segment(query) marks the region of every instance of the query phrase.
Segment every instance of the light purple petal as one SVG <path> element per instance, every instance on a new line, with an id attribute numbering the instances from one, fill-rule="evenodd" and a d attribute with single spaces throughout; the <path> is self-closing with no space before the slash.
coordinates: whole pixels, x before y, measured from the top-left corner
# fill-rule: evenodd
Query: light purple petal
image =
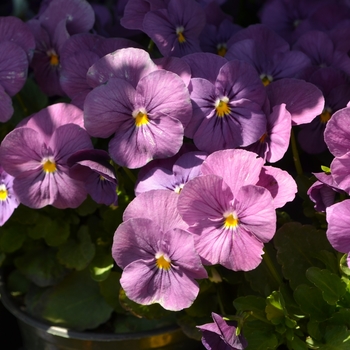
<path id="1" fill-rule="evenodd" d="M 135 104 L 135 108 L 145 108 L 150 117 L 158 118 L 162 117 L 169 118 L 179 119 L 185 128 L 192 116 L 192 105 L 191 105 L 189 93 L 182 79 L 174 73 L 163 70 L 158 70 L 151 73 L 141 79 L 138 84 L 136 90 L 137 94 Z"/>
<path id="2" fill-rule="evenodd" d="M 12 104 L 12 100 L 10 96 L 5 92 L 4 88 L 0 85 L 0 122 L 5 122 L 9 120 L 12 116 L 14 112 L 14 110 Z"/>
<path id="3" fill-rule="evenodd" d="M 203 163 L 201 168 L 203 175 L 207 175 L 214 174 L 223 178 L 223 179 L 231 189 L 232 193 L 235 193 L 243 186 L 251 184 L 257 184 L 261 170 L 264 163 L 263 159 L 259 157 L 254 153 L 243 150 L 224 150 L 215 152 L 207 157 Z"/>
<path id="4" fill-rule="evenodd" d="M 55 29 L 58 22 L 64 19 L 66 22 L 67 29 L 70 35 L 89 31 L 92 27 L 94 23 L 95 19 L 94 12 L 91 6 L 87 1 L 75 0 L 52 0 L 49 4 L 45 11 L 40 15 L 39 19 L 42 24 L 49 32 L 53 33 Z"/>
<path id="5" fill-rule="evenodd" d="M 28 61 L 26 52 L 18 45 L 12 42 L 0 42 L 0 84 L 10 96 L 13 96 L 19 92 L 22 88 L 25 82 L 27 77 L 28 65 Z"/>
<path id="6" fill-rule="evenodd" d="M 209 224 L 213 221 L 223 221 L 223 215 L 229 207 L 230 201 L 234 198 L 231 190 L 223 180 L 221 177 L 214 175 L 207 175 L 194 178 L 186 183 L 179 195 L 178 206 L 177 206 L 180 214 L 185 222 L 190 225 L 195 225 L 201 221 Z"/>
<path id="7" fill-rule="evenodd" d="M 328 122 L 324 134 L 324 138 L 327 145 L 331 153 L 336 157 L 340 157 L 350 151 L 350 131 L 349 127 L 350 115 L 350 107 L 346 107 L 334 113 L 332 117 Z"/>
<path id="8" fill-rule="evenodd" d="M 134 121 L 132 115 L 134 109 L 135 91 L 131 84 L 123 80 L 114 78 L 109 80 L 106 84 L 99 86 L 91 91 L 86 97 L 84 105 L 84 126 L 91 136 L 106 138 L 110 136 L 118 130 L 123 127 L 123 130 L 127 130 L 133 127 Z"/>
<path id="9" fill-rule="evenodd" d="M 22 48 L 26 52 L 29 63 L 32 58 L 35 46 L 35 39 L 31 33 L 28 29 L 27 24 L 23 22 L 19 18 L 12 16 L 4 16 L 0 18 L 0 42 L 10 41 L 16 44 Z"/>
<path id="10" fill-rule="evenodd" d="M 29 128 L 16 128 L 6 136 L 2 142 L 0 149 L 0 162 L 7 173 L 15 177 L 18 176 L 24 172 L 31 171 L 35 171 L 42 168 L 40 163 L 42 159 L 40 152 L 42 148 L 43 140 L 40 134 L 34 130 Z"/>
<path id="11" fill-rule="evenodd" d="M 264 166 L 261 171 L 260 175 L 259 180 L 256 184 L 257 186 L 261 186 L 269 190 L 273 198 L 274 207 L 279 208 L 283 207 L 287 202 L 293 201 L 297 192 L 297 187 L 296 183 L 290 174 L 282 169 L 269 166 Z"/>
<path id="12" fill-rule="evenodd" d="M 87 74 L 87 82 L 91 87 L 95 87 L 105 83 L 112 77 L 123 79 L 130 83 L 135 89 L 140 79 L 153 71 L 157 70 L 157 67 L 147 52 L 141 49 L 133 48 L 124 48 L 126 49 L 121 49 L 106 55 L 94 64 L 89 70 Z"/>
<path id="13" fill-rule="evenodd" d="M 314 85 L 301 80 L 289 78 L 285 78 L 271 83 L 266 87 L 266 90 L 272 107 L 280 104 L 285 103 L 287 109 L 290 113 L 292 117 L 292 124 L 294 125 L 305 124 L 310 122 L 318 115 L 322 113 L 325 101 L 322 92 Z"/>
<path id="14" fill-rule="evenodd" d="M 350 154 L 348 153 L 347 153 L 340 157 L 337 157 L 332 161 L 331 166 L 330 165 L 332 177 L 336 185 L 336 187 L 344 191 L 349 194 L 350 192 Z"/>
<path id="15" fill-rule="evenodd" d="M 123 220 L 126 221 L 132 218 L 144 218 L 151 219 L 156 225 L 160 227 L 161 231 L 166 232 L 173 228 L 177 228 L 185 230 L 188 226 L 182 219 L 178 212 L 177 208 L 178 194 L 167 190 L 152 190 L 147 192 L 146 192 L 139 195 L 130 202 L 123 214 Z M 160 207 L 159 203 L 163 203 Z"/>
<path id="16" fill-rule="evenodd" d="M 65 103 L 57 103 L 49 106 L 34 114 L 20 122 L 19 126 L 26 126 L 39 132 L 44 138 L 45 142 L 48 143 L 53 133 L 58 127 L 66 124 L 71 123 L 75 124 L 83 128 L 83 113 L 81 109 L 71 104 Z"/>
<path id="17" fill-rule="evenodd" d="M 184 131 L 183 126 L 179 120 L 167 116 L 153 117 L 151 114 L 149 121 L 146 125 L 142 125 L 138 127 L 134 125 L 123 125 L 115 132 L 114 136 L 109 143 L 109 152 L 112 158 L 117 164 L 131 168 L 138 168 L 143 166 L 153 159 L 170 157 L 176 154 L 182 145 L 183 141 Z M 168 140 L 172 140 L 171 144 Z"/>
<path id="18" fill-rule="evenodd" d="M 339 251 L 345 253 L 349 253 L 350 249 L 350 220 L 349 222 L 350 214 L 350 200 L 346 200 L 335 204 L 327 208 L 326 209 L 326 217 L 328 224 L 328 228 L 326 233 L 329 241 L 334 248 Z"/>

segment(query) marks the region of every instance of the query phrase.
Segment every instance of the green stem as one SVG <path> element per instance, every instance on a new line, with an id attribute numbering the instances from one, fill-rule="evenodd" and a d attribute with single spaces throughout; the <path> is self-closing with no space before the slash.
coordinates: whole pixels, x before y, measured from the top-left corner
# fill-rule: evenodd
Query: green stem
<path id="1" fill-rule="evenodd" d="M 151 53 L 153 51 L 154 47 L 154 43 L 152 39 L 151 38 L 147 48 L 149 53 Z"/>
<path id="2" fill-rule="evenodd" d="M 277 282 L 280 285 L 282 285 L 283 281 L 281 277 L 275 268 L 273 263 L 267 251 L 265 250 L 263 251 L 265 252 L 263 255 L 263 260 L 268 268 L 268 269 L 273 277 Z"/>
<path id="3" fill-rule="evenodd" d="M 294 163 L 295 165 L 296 171 L 298 175 L 302 175 L 303 173 L 303 172 L 299 156 L 299 152 L 298 152 L 296 140 L 293 128 L 292 127 L 291 134 L 291 144 L 293 156 Z"/>
<path id="4" fill-rule="evenodd" d="M 136 178 L 132 172 L 130 171 L 131 170 L 125 167 L 123 167 L 123 169 L 131 181 L 135 184 L 137 179 Z"/>
<path id="5" fill-rule="evenodd" d="M 26 108 L 24 103 L 19 93 L 18 93 L 15 95 L 25 114 L 26 116 L 28 113 L 28 109 Z"/>

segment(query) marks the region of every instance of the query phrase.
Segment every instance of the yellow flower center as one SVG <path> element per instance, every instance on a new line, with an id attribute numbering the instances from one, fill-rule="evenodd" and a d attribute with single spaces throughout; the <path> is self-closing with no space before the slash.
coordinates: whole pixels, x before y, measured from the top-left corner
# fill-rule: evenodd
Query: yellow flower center
<path id="1" fill-rule="evenodd" d="M 43 171 L 47 173 L 53 173 L 57 170 L 55 161 L 53 160 L 47 159 L 43 161 L 42 164 Z"/>
<path id="2" fill-rule="evenodd" d="M 156 266 L 160 269 L 169 270 L 171 267 L 171 263 L 170 259 L 166 257 L 162 254 L 159 254 L 159 252 L 156 256 Z"/>
<path id="3" fill-rule="evenodd" d="M 135 125 L 138 127 L 148 124 L 149 120 L 146 111 L 142 111 L 138 110 L 140 111 L 135 111 L 132 113 L 133 117 L 135 120 Z"/>
<path id="4" fill-rule="evenodd" d="M 1 184 L 0 187 L 0 201 L 4 201 L 6 200 L 8 196 L 8 192 L 6 187 L 5 184 Z"/>
<path id="5" fill-rule="evenodd" d="M 53 66 L 58 66 L 59 62 L 59 58 L 56 52 L 54 52 L 56 51 L 52 49 L 48 51 L 47 52 L 48 57 L 49 55 L 50 61 L 50 65 Z"/>
<path id="6" fill-rule="evenodd" d="M 265 133 L 260 137 L 259 141 L 260 143 L 264 143 L 267 136 L 267 133 Z"/>
<path id="7" fill-rule="evenodd" d="M 183 33 L 184 29 L 185 28 L 181 26 L 176 28 L 176 32 L 179 43 L 181 44 L 185 42 L 186 42 L 186 40 Z"/>
<path id="8" fill-rule="evenodd" d="M 215 107 L 217 116 L 220 117 L 224 117 L 224 116 L 229 114 L 230 112 L 230 108 L 228 104 L 229 100 L 226 96 L 222 98 L 217 100 L 215 103 Z"/>
<path id="9" fill-rule="evenodd" d="M 331 117 L 331 111 L 327 109 L 324 109 L 322 113 L 320 115 L 320 119 L 321 123 L 326 124 L 329 120 Z"/>
<path id="10" fill-rule="evenodd" d="M 260 78 L 264 86 L 266 86 L 270 84 L 273 80 L 273 77 L 269 75 L 263 74 L 262 75 L 261 73 Z"/>
<path id="11" fill-rule="evenodd" d="M 225 228 L 234 229 L 238 226 L 239 221 L 236 215 L 234 214 L 229 214 L 226 218 L 225 216 L 224 226 Z"/>
<path id="12" fill-rule="evenodd" d="M 217 53 L 218 55 L 223 57 L 225 56 L 227 51 L 227 47 L 226 44 L 222 43 L 223 44 L 218 44 L 217 47 Z"/>

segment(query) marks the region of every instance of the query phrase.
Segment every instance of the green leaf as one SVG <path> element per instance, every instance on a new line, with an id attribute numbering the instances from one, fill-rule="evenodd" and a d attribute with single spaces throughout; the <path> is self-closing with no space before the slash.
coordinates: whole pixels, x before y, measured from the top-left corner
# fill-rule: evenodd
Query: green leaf
<path id="1" fill-rule="evenodd" d="M 178 324 L 181 328 L 184 334 L 190 338 L 193 339 L 200 341 L 202 337 L 201 331 L 195 326 L 199 325 L 213 322 L 211 318 L 206 318 L 201 321 L 183 313 L 178 313 L 176 316 L 177 322 Z"/>
<path id="2" fill-rule="evenodd" d="M 158 329 L 162 327 L 170 326 L 176 324 L 175 313 L 170 313 L 167 317 L 160 319 L 153 319 L 153 320 L 142 318 L 138 318 L 134 316 L 128 316 L 118 315 L 115 320 L 113 324 L 114 324 L 114 333 L 128 333 L 141 332 L 153 330 Z"/>
<path id="3" fill-rule="evenodd" d="M 277 258 L 282 266 L 282 270 L 285 278 L 289 280 L 292 289 L 294 289 L 301 284 L 308 284 L 310 283 L 305 274 L 308 268 L 314 266 L 324 268 L 324 264 L 316 257 L 321 250 L 334 251 L 327 240 L 325 232 L 317 229 L 310 225 L 303 225 L 294 222 L 292 223 L 288 223 L 278 230 L 275 236 L 274 241 L 277 251 Z"/>
<path id="4" fill-rule="evenodd" d="M 348 308 L 342 308 L 331 316 L 331 317 L 326 324 L 333 325 L 347 326 L 349 330 L 350 328 L 350 309 Z"/>
<path id="5" fill-rule="evenodd" d="M 340 266 L 341 270 L 345 275 L 350 276 L 350 268 L 348 266 L 347 262 L 347 258 L 348 254 L 344 254 L 341 258 L 340 262 Z"/>
<path id="6" fill-rule="evenodd" d="M 324 336 L 326 344 L 320 347 L 320 350 L 349 350 L 350 348 L 350 330 L 345 326 L 330 326 L 326 328 L 325 336 Z"/>
<path id="7" fill-rule="evenodd" d="M 324 333 L 324 328 L 323 323 L 321 323 L 315 320 L 310 320 L 307 324 L 307 329 L 308 333 L 313 339 L 318 341 L 318 342 L 322 341 L 322 340 Z"/>
<path id="8" fill-rule="evenodd" d="M 295 336 L 292 340 L 288 341 L 287 343 L 290 349 L 297 350 L 307 350 L 308 348 L 306 342 L 302 341 L 299 337 Z"/>
<path id="9" fill-rule="evenodd" d="M 26 228 L 16 224 L 16 225 L 9 226 L 1 228 L 0 239 L 0 251 L 4 252 L 5 253 L 11 253 L 21 248 L 26 238 Z"/>
<path id="10" fill-rule="evenodd" d="M 15 265 L 22 274 L 31 281 L 38 286 L 43 287 L 50 286 L 55 284 L 62 280 L 66 273 L 66 269 L 61 265 L 59 263 L 56 258 L 56 251 L 52 249 L 48 248 L 41 248 L 32 250 L 25 254 L 15 259 Z"/>
<path id="11" fill-rule="evenodd" d="M 286 314 L 284 304 L 283 298 L 280 292 L 276 291 L 274 291 L 271 295 L 266 298 L 266 304 L 265 310 L 266 314 L 266 318 L 270 321 L 275 325 L 279 324 L 283 322 Z"/>
<path id="12" fill-rule="evenodd" d="M 249 329 L 245 328 L 243 334 L 247 340 L 249 346 L 245 349 L 248 350 L 272 350 L 277 348 L 278 344 L 278 340 L 274 332 L 270 331 L 262 330 L 258 328 L 253 329 Z"/>
<path id="13" fill-rule="evenodd" d="M 91 241 L 89 233 L 89 230 L 87 226 L 81 226 L 77 233 L 77 240 L 71 238 L 67 240 L 67 242 L 59 246 L 57 256 L 58 260 L 65 266 L 70 269 L 83 270 L 92 260 L 94 256 L 95 252 L 95 245 Z"/>
<path id="14" fill-rule="evenodd" d="M 0 267 L 1 267 L 6 258 L 6 254 L 0 252 Z"/>
<path id="15" fill-rule="evenodd" d="M 335 305 L 340 298 L 346 293 L 346 285 L 340 278 L 340 277 L 334 274 L 327 270 L 322 270 L 315 267 L 310 267 L 306 272 L 306 277 L 317 287 L 321 290 L 323 298 L 327 303 L 331 305 Z"/>
<path id="16" fill-rule="evenodd" d="M 234 307 L 236 308 L 238 312 L 250 312 L 251 316 L 261 320 L 266 320 L 266 316 L 265 311 L 266 304 L 265 299 L 261 297 L 251 296 L 246 296 L 244 297 L 240 297 L 234 300 L 233 303 Z"/>
<path id="17" fill-rule="evenodd" d="M 266 297 L 279 288 L 279 279 L 282 280 L 282 274 L 281 267 L 278 263 L 276 259 L 276 251 L 272 244 L 266 244 L 264 248 L 265 252 L 262 263 L 258 267 L 253 270 L 244 273 L 246 279 L 250 284 L 252 289 L 258 292 L 262 295 Z M 266 263 L 268 262 L 271 264 L 270 266 Z"/>
<path id="18" fill-rule="evenodd" d="M 28 292 L 30 287 L 31 283 L 20 271 L 16 269 L 10 273 L 6 281 L 6 286 L 9 291 L 13 294 L 23 294 Z"/>
<path id="19" fill-rule="evenodd" d="M 128 312 L 121 306 L 119 299 L 119 294 L 121 286 L 120 283 L 121 273 L 113 271 L 111 271 L 109 275 L 106 279 L 99 283 L 101 295 L 103 296 L 108 304 L 112 306 L 117 313 L 118 313 L 124 314 Z"/>
<path id="20" fill-rule="evenodd" d="M 76 212 L 81 216 L 85 216 L 93 214 L 99 206 L 89 195 L 86 200 L 76 209 Z"/>
<path id="21" fill-rule="evenodd" d="M 48 105 L 48 97 L 43 93 L 35 82 L 30 78 L 28 78 L 24 86 L 20 92 L 13 97 L 13 106 L 15 111 L 12 122 L 16 124 L 24 118 L 42 109 Z"/>
<path id="22" fill-rule="evenodd" d="M 294 290 L 294 295 L 296 302 L 300 305 L 301 309 L 313 319 L 321 322 L 325 320 L 330 317 L 334 310 L 334 309 L 324 301 L 321 291 L 315 287 L 310 287 L 306 285 L 300 285 Z"/>
<path id="23" fill-rule="evenodd" d="M 92 329 L 107 321 L 110 317 L 113 309 L 105 300 L 101 294 L 98 283 L 91 279 L 89 271 L 85 271 L 73 272 L 69 275 L 60 283 L 44 292 L 40 298 L 40 302 L 42 310 L 42 317 L 47 320 L 59 326 L 71 328 L 78 330 Z"/>
<path id="24" fill-rule="evenodd" d="M 169 311 L 165 310 L 161 305 L 157 303 L 149 305 L 142 305 L 135 302 L 131 300 L 126 296 L 125 292 L 121 287 L 119 294 L 119 299 L 120 303 L 125 309 L 126 310 L 130 312 L 137 317 L 142 317 L 150 319 L 158 319 L 166 316 Z"/>
<path id="25" fill-rule="evenodd" d="M 109 275 L 114 265 L 114 261 L 110 251 L 110 247 L 109 246 L 107 250 L 107 247 L 97 246 L 95 255 L 89 266 L 89 271 L 90 269 L 91 276 L 94 280 L 99 282 L 105 280 Z"/>

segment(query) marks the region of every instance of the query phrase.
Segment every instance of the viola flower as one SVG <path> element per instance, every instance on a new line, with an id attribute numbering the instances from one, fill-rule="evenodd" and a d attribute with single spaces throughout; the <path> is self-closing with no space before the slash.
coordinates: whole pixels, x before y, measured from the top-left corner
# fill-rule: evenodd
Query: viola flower
<path id="1" fill-rule="evenodd" d="M 93 148 L 90 138 L 86 131 L 74 123 L 74 114 L 79 111 L 76 107 L 67 105 L 62 103 L 50 106 L 24 121 L 23 126 L 18 127 L 8 134 L 2 142 L 0 149 L 0 161 L 5 171 L 14 177 L 13 187 L 21 203 L 32 208 L 41 208 L 47 205 L 52 205 L 61 209 L 69 207 L 74 208 L 80 205 L 86 197 L 87 193 L 82 182 L 72 179 L 69 175 L 69 168 L 66 160 L 74 153 L 80 150 Z M 72 122 L 65 124 L 61 122 L 72 117 Z M 68 112 L 67 116 L 62 116 L 62 112 Z"/>
<path id="2" fill-rule="evenodd" d="M 255 185 L 259 180 L 264 160 L 257 158 L 254 153 L 243 150 L 226 150 L 213 153 L 204 161 L 201 168 L 203 175 L 195 178 L 186 183 L 180 193 L 178 201 L 178 210 L 184 221 L 190 226 L 187 230 L 194 234 L 195 246 L 204 264 L 209 265 L 220 264 L 229 269 L 236 271 L 240 270 L 247 271 L 254 269 L 260 264 L 263 251 L 263 244 L 273 237 L 276 227 L 276 214 L 271 193 L 265 188 Z"/>
<path id="3" fill-rule="evenodd" d="M 0 164 L 0 226 L 3 226 L 5 222 L 9 219 L 14 211 L 20 203 L 13 189 L 13 177 L 5 172 Z"/>
<path id="4" fill-rule="evenodd" d="M 91 136 L 106 138 L 114 135 L 109 143 L 109 152 L 112 158 L 117 164 L 131 168 L 139 168 L 155 158 L 165 158 L 175 155 L 179 150 L 183 142 L 184 128 L 193 114 L 188 91 L 182 79 L 174 73 L 157 69 L 139 79 L 138 72 L 132 73 L 129 81 L 136 83 L 136 87 L 126 80 L 112 77 L 103 85 L 97 86 L 85 97 L 84 112 L 85 127 Z M 132 65 L 124 67 L 117 74 L 126 71 L 132 71 Z M 133 49 L 118 50 L 125 52 L 129 55 L 128 51 Z M 132 61 L 137 63 L 137 58 Z"/>
<path id="5" fill-rule="evenodd" d="M 118 199 L 116 191 L 118 183 L 114 173 L 114 169 L 110 162 L 110 158 L 107 152 L 100 150 L 93 150 L 89 149 L 87 150 L 82 150 L 75 153 L 68 158 L 67 163 L 70 168 L 69 170 L 69 174 L 72 178 L 85 183 L 85 187 L 87 192 L 96 203 L 108 205 L 118 205 Z"/>
<path id="6" fill-rule="evenodd" d="M 63 45 L 71 35 L 88 31 L 92 28 L 94 21 L 94 13 L 92 8 L 88 2 L 84 0 L 52 0 L 38 18 L 30 20 L 27 23 L 35 38 L 36 42 L 36 49 L 31 66 L 33 68 L 35 77 L 38 84 L 45 93 L 50 96 L 57 95 L 64 96 L 65 94 L 60 85 L 59 79 L 61 68 L 60 56 Z"/>
<path id="7" fill-rule="evenodd" d="M 190 86 L 191 98 L 193 105 L 193 115 L 191 120 L 185 131 L 185 136 L 193 139 L 194 143 L 199 150 L 209 153 L 223 149 L 243 147 L 253 143 L 258 140 L 266 132 L 266 116 L 262 108 L 266 98 L 266 91 L 256 71 L 247 63 L 235 60 L 226 63 L 221 67 L 214 83 L 204 78 L 192 78 Z M 205 56 L 207 55 L 210 59 L 211 54 L 193 56 L 198 58 L 197 65 L 202 65 L 202 67 L 208 67 L 208 62 Z"/>
<path id="8" fill-rule="evenodd" d="M 139 176 L 135 189 L 135 194 L 137 195 L 144 192 L 155 189 L 167 189 L 176 193 L 180 193 L 185 183 L 197 176 L 201 175 L 200 166 L 206 157 L 206 153 L 202 152 L 188 152 L 179 157 L 174 164 L 172 170 L 169 170 L 160 166 L 153 168 L 148 173 L 144 173 L 142 177 Z"/>
<path id="9" fill-rule="evenodd" d="M 312 65 L 307 55 L 299 51 L 291 51 L 287 42 L 286 42 L 269 28 L 261 24 L 255 24 L 243 29 L 236 34 L 232 36 L 228 43 L 228 50 L 225 56 L 228 60 L 237 59 L 251 64 L 256 70 L 265 86 L 274 81 L 284 78 L 292 78 L 297 76 L 303 70 Z"/>
<path id="10" fill-rule="evenodd" d="M 170 0 L 166 9 L 161 9 L 148 12 L 145 16 L 143 22 L 143 30 L 155 43 L 163 56 L 172 56 L 181 57 L 187 54 L 201 51 L 199 43 L 199 36 L 205 24 L 205 13 L 202 7 L 194 0 Z"/>
<path id="11" fill-rule="evenodd" d="M 307 55 L 311 59 L 312 66 L 306 69 L 302 76 L 304 78 L 308 79 L 311 75 L 313 73 L 319 69 L 325 67 L 332 67 L 341 71 L 349 75 L 350 73 L 350 59 L 346 52 L 337 51 L 330 37 L 327 33 L 316 30 L 310 30 L 299 38 L 297 42 L 293 45 L 293 49 L 301 51 Z"/>
<path id="12" fill-rule="evenodd" d="M 191 234 L 175 227 L 168 231 L 164 231 L 150 219 L 140 218 L 133 218 L 122 223 L 116 230 L 112 250 L 112 255 L 116 262 L 123 270 L 120 282 L 128 298 L 140 304 L 147 305 L 158 303 L 167 310 L 178 311 L 190 306 L 196 298 L 199 291 L 199 286 L 195 279 L 207 278 L 207 272 L 201 264 L 200 259 L 194 248 L 193 238 Z M 163 216 L 164 221 L 169 219 Z"/>
<path id="13" fill-rule="evenodd" d="M 215 53 L 223 57 L 226 55 L 228 48 L 228 43 L 230 38 L 237 32 L 241 30 L 240 26 L 233 23 L 229 19 L 225 19 L 217 26 L 207 23 L 202 32 L 200 36 L 200 46 L 204 52 L 208 52 Z"/>
<path id="14" fill-rule="evenodd" d="M 307 124 L 301 125 L 298 135 L 298 140 L 301 147 L 304 151 L 310 154 L 318 154 L 327 150 L 327 146 L 324 140 L 324 133 L 327 123 L 335 112 L 345 107 L 350 99 L 350 86 L 348 81 L 340 71 L 330 67 L 325 67 L 320 69 L 319 69 L 310 77 L 309 82 L 318 87 L 323 93 L 325 100 L 325 105 L 322 113 Z"/>
<path id="15" fill-rule="evenodd" d="M 248 345 L 247 341 L 242 334 L 236 336 L 236 327 L 234 322 L 226 321 L 219 315 L 213 312 L 211 315 L 214 322 L 202 325 L 197 327 L 202 333 L 202 343 L 207 350 L 240 350 L 245 349 Z"/>

